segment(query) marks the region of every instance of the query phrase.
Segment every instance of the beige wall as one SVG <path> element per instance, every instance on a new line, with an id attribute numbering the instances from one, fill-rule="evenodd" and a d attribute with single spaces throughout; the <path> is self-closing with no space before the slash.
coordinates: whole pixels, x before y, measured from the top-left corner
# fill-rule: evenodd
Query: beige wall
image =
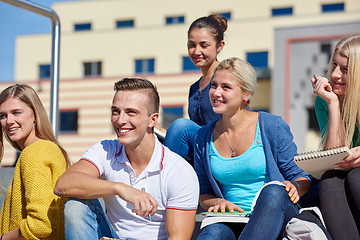
<path id="1" fill-rule="evenodd" d="M 321 24 L 327 24 L 360 20 L 360 0 L 345 0 L 345 12 L 321 14 L 321 3 L 337 3 L 339 0 L 304 0 L 300 1 L 284 0 L 258 0 L 248 1 L 224 0 L 220 2 L 213 0 L 158 0 L 154 1 L 144 0 L 98 0 L 96 1 L 62 2 L 54 4 L 54 9 L 60 17 L 61 25 L 60 70 L 60 110 L 78 109 L 78 134 L 60 134 L 58 138 L 68 152 L 72 162 L 77 161 L 88 147 L 102 139 L 115 137 L 110 124 L 110 106 L 113 93 L 112 88 L 114 82 L 125 76 L 134 76 L 134 62 L 135 58 L 155 58 L 155 74 L 145 76 L 156 84 L 159 90 L 162 106 L 184 106 L 186 116 L 188 89 L 191 84 L 200 77 L 200 72 L 190 73 L 182 73 L 182 57 L 187 56 L 186 41 L 187 31 L 191 22 L 199 17 L 221 12 L 232 12 L 225 38 L 226 46 L 219 56 L 219 60 L 234 56 L 244 58 L 247 51 L 269 51 L 269 69 L 274 67 L 274 28 Z M 28 83 L 37 90 L 46 108 L 50 109 L 50 82 L 46 80 L 39 81 L 38 64 L 51 64 L 51 34 L 19 36 L 16 41 L 15 81 Z M 271 80 L 261 80 L 250 107 L 257 109 L 271 109 Z M 102 61 L 102 78 L 83 78 L 83 61 Z M 293 7 L 293 16 L 271 17 L 272 7 Z M 185 24 L 175 25 L 165 25 L 165 17 L 185 15 Z M 135 27 L 127 29 L 115 29 L 115 21 L 135 19 Z M 14 160 L 15 154 L 11 147 L 5 146 L 5 153 L 3 165 L 11 164 Z M 92 31 L 74 32 L 73 28 L 75 23 L 87 23 L 92 22 Z M 1 90 L 12 83 L 0 83 Z"/>
<path id="2" fill-rule="evenodd" d="M 273 67 L 274 28 L 291 27 L 318 24 L 327 24 L 360 20 L 360 0 L 349 0 L 345 1 L 346 12 L 330 13 L 321 13 L 321 3 L 338 3 L 334 0 L 307 0 L 301 1 L 279 0 L 272 1 L 262 0 L 247 1 L 245 5 L 243 1 L 227 0 L 219 2 L 214 0 L 206 1 L 185 0 L 181 1 L 115 0 L 99 0 L 95 1 L 63 2 L 54 4 L 54 9 L 60 17 L 62 33 L 61 38 L 61 78 L 82 78 L 82 62 L 103 60 L 103 77 L 115 77 L 121 75 L 134 75 L 134 58 L 155 58 L 155 74 L 168 74 L 181 73 L 181 56 L 187 56 L 186 41 L 187 31 L 191 22 L 199 17 L 218 12 L 231 12 L 232 16 L 225 39 L 227 45 L 219 56 L 220 60 L 232 56 L 245 57 L 245 53 L 251 51 L 269 51 L 269 66 Z M 17 81 L 37 80 L 38 76 L 38 64 L 50 62 L 50 35 L 30 35 L 17 38 L 17 47 L 15 77 Z M 271 7 L 289 7 L 293 6 L 294 12 L 292 16 L 278 17 L 271 17 Z M 135 27 L 127 29 L 115 29 L 115 20 L 128 19 L 135 19 Z M 165 16 L 185 15 L 185 24 L 175 25 L 165 25 Z M 88 23 L 92 23 L 92 31 L 74 32 L 73 28 L 75 23 Z"/>

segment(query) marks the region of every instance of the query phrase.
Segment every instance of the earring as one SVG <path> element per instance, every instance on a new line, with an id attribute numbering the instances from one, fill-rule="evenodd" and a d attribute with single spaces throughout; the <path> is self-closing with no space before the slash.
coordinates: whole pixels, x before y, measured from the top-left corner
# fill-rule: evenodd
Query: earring
<path id="1" fill-rule="evenodd" d="M 243 99 L 243 102 L 246 102 L 246 99 Z"/>

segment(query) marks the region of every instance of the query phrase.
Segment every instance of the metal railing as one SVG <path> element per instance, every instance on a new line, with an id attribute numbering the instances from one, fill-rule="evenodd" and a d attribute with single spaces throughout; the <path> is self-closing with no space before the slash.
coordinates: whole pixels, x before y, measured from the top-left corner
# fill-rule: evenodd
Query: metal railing
<path id="1" fill-rule="evenodd" d="M 58 98 L 59 92 L 59 69 L 60 37 L 60 21 L 58 16 L 55 11 L 35 3 L 23 0 L 0 0 L 1 1 L 23 9 L 33 12 L 46 17 L 50 19 L 52 23 L 52 40 L 51 75 L 51 91 L 50 114 L 50 120 L 55 137 L 57 137 L 59 127 L 58 126 Z"/>

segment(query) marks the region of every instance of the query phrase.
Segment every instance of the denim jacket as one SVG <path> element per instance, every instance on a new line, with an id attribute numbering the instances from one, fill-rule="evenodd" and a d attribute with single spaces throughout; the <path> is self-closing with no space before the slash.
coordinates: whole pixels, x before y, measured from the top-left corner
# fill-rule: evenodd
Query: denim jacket
<path id="1" fill-rule="evenodd" d="M 300 177 L 304 177 L 310 180 L 310 175 L 305 172 L 296 165 L 293 159 L 297 152 L 297 147 L 293 141 L 293 137 L 289 127 L 281 117 L 264 112 L 259 112 L 259 121 L 262 140 L 264 148 L 268 173 L 271 181 L 277 180 L 281 182 L 286 181 L 284 180 L 292 181 Z M 223 198 L 220 188 L 213 176 L 210 168 L 209 155 L 211 135 L 216 122 L 217 120 L 199 129 L 195 139 L 195 151 L 194 158 L 195 170 L 198 176 L 200 185 L 200 194 L 214 194 L 215 196 Z"/>

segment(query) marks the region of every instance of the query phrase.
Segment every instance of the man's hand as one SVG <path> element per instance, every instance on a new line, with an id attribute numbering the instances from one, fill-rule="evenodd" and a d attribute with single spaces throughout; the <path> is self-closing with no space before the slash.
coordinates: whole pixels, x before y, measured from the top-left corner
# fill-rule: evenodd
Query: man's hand
<path id="1" fill-rule="evenodd" d="M 150 215 L 154 215 L 157 210 L 158 204 L 150 194 L 132 187 L 123 183 L 104 180 L 99 179 L 99 174 L 97 168 L 92 164 L 84 160 L 80 160 L 68 169 L 58 180 L 54 190 L 55 194 L 65 197 L 74 197 L 82 199 L 91 199 L 109 196 L 117 195 L 125 201 L 133 204 L 134 206 L 133 212 L 142 217 L 147 217 Z"/>
<path id="2" fill-rule="evenodd" d="M 140 190 L 134 188 L 125 184 L 120 183 L 121 187 L 119 190 L 119 194 L 120 198 L 121 198 L 127 202 L 131 203 L 134 205 L 134 209 L 131 211 L 133 212 L 140 216 L 144 217 L 148 217 L 149 215 L 153 216 L 157 210 L 158 204 L 150 194 Z"/>

